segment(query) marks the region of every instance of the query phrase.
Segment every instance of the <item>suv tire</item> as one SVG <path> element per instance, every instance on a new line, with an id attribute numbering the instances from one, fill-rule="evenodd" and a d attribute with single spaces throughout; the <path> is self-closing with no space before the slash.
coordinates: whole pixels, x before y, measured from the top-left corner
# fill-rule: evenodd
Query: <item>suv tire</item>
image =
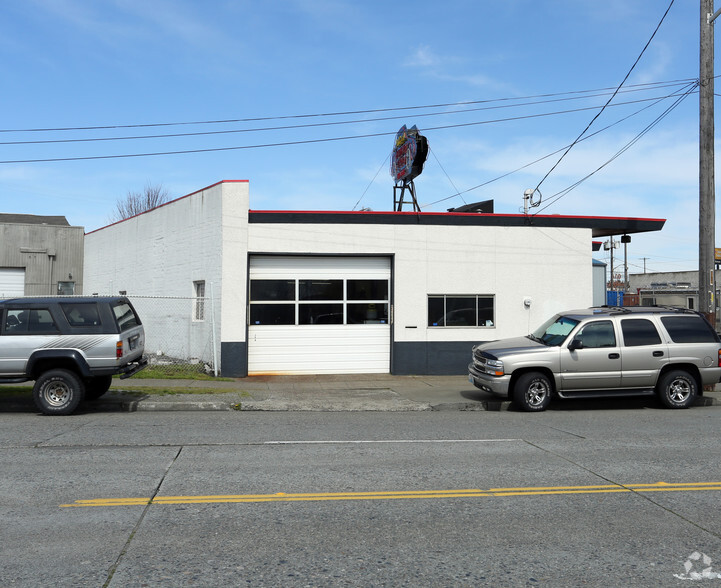
<path id="1" fill-rule="evenodd" d="M 540 372 L 529 372 L 520 376 L 515 383 L 513 391 L 513 401 L 520 409 L 526 412 L 537 412 L 544 411 L 551 401 L 552 387 L 550 379 Z"/>
<path id="2" fill-rule="evenodd" d="M 43 373 L 37 378 L 33 390 L 33 398 L 38 409 L 43 413 L 49 415 L 66 415 L 72 413 L 84 397 L 85 389 L 82 381 L 74 372 L 64 369 L 54 369 Z"/>
<path id="3" fill-rule="evenodd" d="M 662 375 L 659 381 L 657 392 L 663 405 L 669 408 L 687 408 L 692 405 L 696 398 L 698 393 L 698 386 L 694 377 L 686 371 L 682 370 L 671 370 Z"/>
<path id="4" fill-rule="evenodd" d="M 108 391 L 112 383 L 112 378 L 111 374 L 106 376 L 98 376 L 85 379 L 85 400 L 94 400 L 99 398 Z"/>

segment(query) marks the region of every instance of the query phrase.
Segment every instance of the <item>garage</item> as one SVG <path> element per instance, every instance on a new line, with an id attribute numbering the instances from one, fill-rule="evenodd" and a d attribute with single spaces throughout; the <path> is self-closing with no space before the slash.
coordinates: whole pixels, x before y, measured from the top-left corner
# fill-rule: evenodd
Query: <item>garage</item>
<path id="1" fill-rule="evenodd" d="M 376 256 L 307 256 L 251 255 L 249 259 L 248 375 L 280 374 L 390 373 L 391 258 Z"/>
<path id="2" fill-rule="evenodd" d="M 0 268 L 0 297 L 5 298 L 24 296 L 25 292 L 25 268 Z"/>

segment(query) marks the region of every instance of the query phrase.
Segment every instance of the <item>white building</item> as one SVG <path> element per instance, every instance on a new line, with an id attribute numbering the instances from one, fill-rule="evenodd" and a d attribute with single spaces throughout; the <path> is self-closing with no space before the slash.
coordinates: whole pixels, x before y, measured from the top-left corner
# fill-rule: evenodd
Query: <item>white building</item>
<path id="1" fill-rule="evenodd" d="M 239 377 L 258 374 L 339 373 L 443 374 L 464 373 L 473 343 L 528 333 L 556 311 L 593 305 L 592 238 L 662 229 L 664 220 L 462 213 L 250 211 L 248 181 L 223 181 L 137 216 L 85 235 L 85 292 L 188 297 L 213 295 L 220 342 L 220 367 L 222 375 Z M 207 310 L 188 305 L 186 315 L 166 320 L 180 321 L 190 329 L 208 329 Z M 164 329 L 158 317 L 143 316 L 147 331 Z"/>

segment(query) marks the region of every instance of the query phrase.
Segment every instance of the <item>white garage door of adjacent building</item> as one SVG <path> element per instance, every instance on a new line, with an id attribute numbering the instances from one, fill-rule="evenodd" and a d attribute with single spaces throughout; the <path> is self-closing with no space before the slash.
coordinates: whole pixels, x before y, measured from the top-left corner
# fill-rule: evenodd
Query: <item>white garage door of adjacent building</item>
<path id="1" fill-rule="evenodd" d="M 390 257 L 340 257 L 250 256 L 250 281 L 248 375 L 285 374 L 389 373 L 390 366 Z"/>
<path id="2" fill-rule="evenodd" d="M 0 297 L 5 298 L 24 296 L 25 278 L 25 268 L 0 268 Z"/>

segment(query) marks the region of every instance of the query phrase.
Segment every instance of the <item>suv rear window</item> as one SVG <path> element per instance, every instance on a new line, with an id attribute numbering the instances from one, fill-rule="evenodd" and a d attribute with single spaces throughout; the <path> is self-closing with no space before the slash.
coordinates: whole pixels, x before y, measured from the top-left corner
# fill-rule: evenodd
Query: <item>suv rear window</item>
<path id="1" fill-rule="evenodd" d="M 662 323 L 675 343 L 694 343 L 717 342 L 718 337 L 712 328 L 702 317 L 696 316 L 667 316 L 660 319 Z"/>
<path id="2" fill-rule="evenodd" d="M 121 332 L 140 325 L 141 321 L 137 316 L 132 306 L 126 302 L 121 302 L 113 305 L 113 311 L 119 328 Z"/>

